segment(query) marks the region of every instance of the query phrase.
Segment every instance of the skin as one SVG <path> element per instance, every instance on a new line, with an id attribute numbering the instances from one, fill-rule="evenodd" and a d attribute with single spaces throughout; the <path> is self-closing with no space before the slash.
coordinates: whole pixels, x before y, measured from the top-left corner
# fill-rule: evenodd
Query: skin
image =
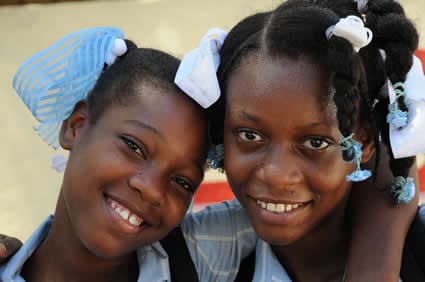
<path id="1" fill-rule="evenodd" d="M 345 180 L 346 175 L 354 170 L 354 164 L 343 161 L 339 144 L 340 135 L 334 107 L 327 101 L 323 102 L 323 97 L 328 96 L 329 82 L 329 74 L 323 69 L 302 58 L 296 61 L 287 58 L 275 59 L 262 54 L 256 55 L 251 54 L 244 58 L 229 80 L 227 91 L 227 99 L 224 130 L 225 168 L 230 186 L 235 194 L 247 211 L 253 226 L 260 238 L 270 243 L 278 259 L 296 281 L 326 281 L 341 280 L 344 272 L 350 237 L 346 227 L 346 210 L 351 184 Z M 364 130 L 356 130 L 356 139 L 363 144 L 362 162 L 366 162 L 374 152 L 371 136 Z M 301 205 L 297 209 L 283 213 L 270 212 L 262 208 L 256 201 Z"/>
<path id="2" fill-rule="evenodd" d="M 203 179 L 203 165 L 206 154 L 206 119 L 200 108 L 183 95 L 172 90 L 143 85 L 138 88 L 139 94 L 126 105 L 111 105 L 95 123 L 90 122 L 86 104 L 82 103 L 78 105 L 69 119 L 64 122 L 60 134 L 60 143 L 63 148 L 70 151 L 69 163 L 66 169 L 53 223 L 46 239 L 24 266 L 23 275 L 28 281 L 136 281 L 139 270 L 135 253 L 136 248 L 150 244 L 159 240 L 172 230 L 183 218 L 190 204 L 194 191 Z M 111 200 L 123 205 L 143 220 L 140 226 L 132 225 L 121 217 L 111 206 Z"/>

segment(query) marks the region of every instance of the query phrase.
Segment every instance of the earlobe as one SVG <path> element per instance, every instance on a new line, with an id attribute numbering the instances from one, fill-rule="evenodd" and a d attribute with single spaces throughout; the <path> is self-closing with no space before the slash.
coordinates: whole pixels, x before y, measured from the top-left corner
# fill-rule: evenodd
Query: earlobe
<path id="1" fill-rule="evenodd" d="M 88 108 L 86 102 L 79 102 L 75 107 L 70 117 L 63 121 L 59 134 L 59 142 L 62 148 L 66 150 L 72 150 L 73 145 L 78 141 L 85 128 L 87 128 L 88 124 Z"/>

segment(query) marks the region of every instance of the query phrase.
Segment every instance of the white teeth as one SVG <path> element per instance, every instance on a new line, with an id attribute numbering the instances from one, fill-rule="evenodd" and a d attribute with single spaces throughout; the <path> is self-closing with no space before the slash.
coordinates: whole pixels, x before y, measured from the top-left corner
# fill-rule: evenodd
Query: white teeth
<path id="1" fill-rule="evenodd" d="M 129 216 L 129 211 L 127 210 L 121 210 L 119 213 L 122 218 L 126 220 L 128 220 Z"/>
<path id="2" fill-rule="evenodd" d="M 114 211 L 124 219 L 128 221 L 131 225 L 136 226 L 140 226 L 140 225 L 144 220 L 138 216 L 129 212 L 131 211 L 127 209 L 111 199 L 108 199 L 108 202 L 110 206 L 114 209 Z"/>
<path id="3" fill-rule="evenodd" d="M 270 211 L 274 212 L 275 210 L 275 204 L 273 203 L 267 203 L 266 209 L 269 211 Z"/>
<path id="4" fill-rule="evenodd" d="M 283 204 L 277 204 L 276 207 L 276 212 L 281 212 L 285 211 L 285 205 Z"/>
<path id="5" fill-rule="evenodd" d="M 139 217 L 133 214 L 134 215 L 131 215 L 129 219 L 129 223 L 133 225 L 138 226 L 142 223 L 142 219 Z"/>
<path id="6" fill-rule="evenodd" d="M 274 203 L 270 203 L 258 200 L 257 199 L 257 204 L 267 211 L 278 213 L 289 212 L 298 208 L 302 206 L 302 204 L 290 204 Z"/>

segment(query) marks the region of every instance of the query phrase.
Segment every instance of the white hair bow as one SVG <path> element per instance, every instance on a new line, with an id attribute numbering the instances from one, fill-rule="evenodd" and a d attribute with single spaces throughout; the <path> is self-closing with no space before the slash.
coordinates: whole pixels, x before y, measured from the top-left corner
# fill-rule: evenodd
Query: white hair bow
<path id="1" fill-rule="evenodd" d="M 368 0 L 355 0 L 353 1 L 357 3 L 357 6 L 359 13 L 363 14 L 367 12 L 367 8 Z"/>
<path id="2" fill-rule="evenodd" d="M 414 156 L 421 153 L 425 153 L 425 77 L 421 62 L 416 56 L 413 56 L 413 64 L 407 75 L 404 85 L 405 95 L 406 93 L 405 101 L 408 108 L 408 118 L 407 125 L 401 128 L 397 128 L 390 124 L 390 138 L 391 148 L 395 158 L 402 158 Z M 389 95 L 390 103 L 394 102 L 396 98 L 395 92 L 390 82 L 388 80 Z"/>
<path id="3" fill-rule="evenodd" d="M 51 161 L 51 168 L 55 170 L 60 173 L 65 171 L 67 165 L 68 159 L 69 158 L 61 155 L 54 155 Z"/>
<path id="4" fill-rule="evenodd" d="M 363 22 L 360 18 L 356 16 L 351 15 L 345 18 L 341 18 L 335 25 L 329 27 L 326 31 L 326 35 L 329 40 L 333 36 L 341 37 L 347 40 L 352 44 L 355 51 L 358 52 L 362 48 L 366 46 L 370 43 L 372 39 L 372 35 L 373 35 L 371 30 L 365 27 Z"/>
<path id="5" fill-rule="evenodd" d="M 204 108 L 207 108 L 217 101 L 221 93 L 219 84 L 216 73 L 220 63 L 220 58 L 219 53 L 227 33 L 221 29 L 213 28 L 208 31 L 202 38 L 198 47 L 187 54 L 183 59 L 179 67 L 174 81 L 184 92 Z"/>

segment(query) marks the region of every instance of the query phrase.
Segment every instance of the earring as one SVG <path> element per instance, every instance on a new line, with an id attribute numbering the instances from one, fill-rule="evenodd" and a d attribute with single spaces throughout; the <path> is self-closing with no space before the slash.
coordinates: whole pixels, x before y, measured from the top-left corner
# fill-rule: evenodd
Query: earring
<path id="1" fill-rule="evenodd" d="M 371 176 L 371 172 L 368 170 L 362 170 L 360 166 L 361 162 L 362 154 L 362 145 L 358 142 L 353 139 L 353 133 L 346 137 L 342 136 L 340 144 L 341 145 L 343 158 L 346 161 L 351 162 L 355 162 L 356 166 L 355 171 L 345 177 L 347 181 L 355 182 L 359 182 L 365 180 Z"/>

